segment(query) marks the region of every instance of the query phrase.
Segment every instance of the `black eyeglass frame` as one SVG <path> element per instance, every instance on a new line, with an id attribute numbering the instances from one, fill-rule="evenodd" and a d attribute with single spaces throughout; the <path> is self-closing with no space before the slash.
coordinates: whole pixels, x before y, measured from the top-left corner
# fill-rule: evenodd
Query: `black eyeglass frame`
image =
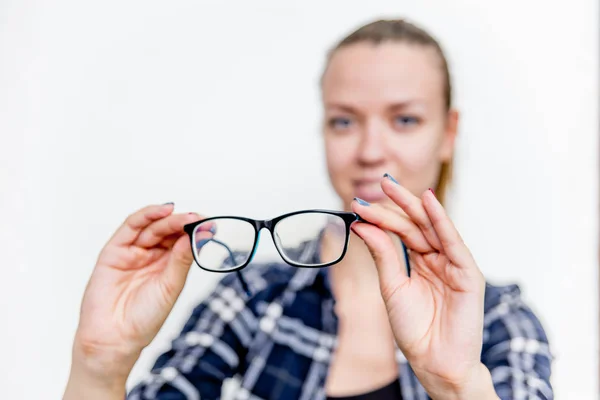
<path id="1" fill-rule="evenodd" d="M 355 213 L 349 212 L 319 209 L 311 209 L 287 213 L 271 219 L 265 220 L 258 220 L 250 218 L 237 216 L 219 216 L 211 217 L 184 225 L 184 230 L 188 235 L 190 239 L 191 248 L 195 249 L 194 237 L 194 233 L 197 226 L 212 220 L 227 219 L 233 219 L 247 222 L 254 227 L 254 243 L 250 252 L 251 256 L 242 264 L 233 268 L 224 270 L 219 270 L 207 268 L 202 266 L 197 258 L 196 251 L 193 251 L 194 260 L 199 267 L 209 272 L 228 273 L 240 271 L 251 263 L 259 242 L 259 234 L 262 229 L 266 229 L 270 231 L 272 239 L 281 258 L 289 265 L 300 268 L 323 268 L 337 263 L 342 260 L 347 251 L 350 234 L 351 225 L 355 222 L 368 222 Z M 345 234 L 346 236 L 342 253 L 336 260 L 330 262 L 313 265 L 308 265 L 294 262 L 286 257 L 275 240 L 275 228 L 279 222 L 289 217 L 308 213 L 315 214 L 313 213 L 327 214 L 339 217 L 345 222 Z"/>
<path id="2" fill-rule="evenodd" d="M 250 218 L 237 216 L 218 216 L 206 218 L 195 222 L 184 225 L 183 229 L 189 236 L 193 256 L 196 264 L 202 269 L 209 272 L 226 273 L 236 272 L 242 286 L 247 295 L 250 296 L 251 294 L 247 284 L 240 271 L 251 263 L 258 245 L 261 230 L 265 228 L 270 231 L 272 239 L 281 258 L 288 264 L 294 267 L 301 268 L 322 268 L 330 266 L 340 262 L 344 257 L 347 251 L 349 241 L 351 225 L 356 222 L 369 223 L 356 213 L 352 212 L 339 211 L 320 209 L 308 209 L 287 213 L 271 219 L 265 220 L 258 220 Z M 275 226 L 282 220 L 289 217 L 308 213 L 316 213 L 327 214 L 339 217 L 345 222 L 345 234 L 346 236 L 342 253 L 337 259 L 331 262 L 314 265 L 308 265 L 294 262 L 286 258 L 279 246 L 275 240 Z M 247 260 L 242 264 L 234 268 L 225 270 L 215 270 L 203 267 L 197 258 L 194 240 L 194 233 L 197 226 L 212 220 L 217 220 L 219 219 L 233 219 L 248 222 L 253 226 L 255 231 L 253 247 Z M 408 250 L 403 241 L 401 241 L 408 275 L 410 278 L 410 264 Z"/>

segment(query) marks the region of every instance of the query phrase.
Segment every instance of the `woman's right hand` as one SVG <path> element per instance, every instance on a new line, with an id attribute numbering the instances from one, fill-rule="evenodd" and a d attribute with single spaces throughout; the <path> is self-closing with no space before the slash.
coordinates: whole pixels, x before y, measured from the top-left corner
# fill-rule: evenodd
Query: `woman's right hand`
<path id="1" fill-rule="evenodd" d="M 184 225 L 201 219 L 199 215 L 193 213 L 173 214 L 173 205 L 169 203 L 163 205 L 153 205 L 142 209 L 129 216 L 102 249 L 84 294 L 78 328 L 76 333 L 73 351 L 73 362 L 77 367 L 86 369 L 87 374 L 98 374 L 104 378 L 121 380 L 127 378 L 141 351 L 153 340 L 172 309 L 184 286 L 193 259 L 188 238 L 183 229 Z"/>

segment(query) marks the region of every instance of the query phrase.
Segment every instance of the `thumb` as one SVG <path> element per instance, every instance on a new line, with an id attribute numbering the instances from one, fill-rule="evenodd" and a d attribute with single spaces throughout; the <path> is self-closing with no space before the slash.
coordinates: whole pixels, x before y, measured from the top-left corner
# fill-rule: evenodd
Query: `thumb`
<path id="1" fill-rule="evenodd" d="M 360 223 L 353 225 L 352 229 L 366 244 L 375 262 L 378 273 L 382 297 L 386 303 L 394 293 L 404 285 L 409 282 L 406 266 L 404 264 L 404 259 L 400 260 L 398 252 L 390 236 L 383 230 L 371 224 Z"/>
<path id="2" fill-rule="evenodd" d="M 190 245 L 190 241 L 188 235 L 182 235 L 175 243 L 172 248 L 167 267 L 163 272 L 165 283 L 178 295 L 183 288 L 191 265 L 194 261 Z"/>

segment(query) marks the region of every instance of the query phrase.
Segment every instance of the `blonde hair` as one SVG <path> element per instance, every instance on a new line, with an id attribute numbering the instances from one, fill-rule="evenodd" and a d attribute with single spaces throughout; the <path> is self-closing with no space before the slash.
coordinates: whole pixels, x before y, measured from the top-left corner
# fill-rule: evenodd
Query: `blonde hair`
<path id="1" fill-rule="evenodd" d="M 386 41 L 391 42 L 397 42 L 417 45 L 432 48 L 436 53 L 440 59 L 444 80 L 444 98 L 446 111 L 449 111 L 452 105 L 452 91 L 451 78 L 447 60 L 440 45 L 429 33 L 413 24 L 401 19 L 396 20 L 380 20 L 372 22 L 359 28 L 344 38 L 331 49 L 329 51 L 327 57 L 326 69 L 330 59 L 336 51 L 342 48 L 353 44 L 365 42 L 376 45 Z M 436 197 L 443 203 L 452 179 L 452 158 L 448 161 L 442 163 L 435 189 Z"/>

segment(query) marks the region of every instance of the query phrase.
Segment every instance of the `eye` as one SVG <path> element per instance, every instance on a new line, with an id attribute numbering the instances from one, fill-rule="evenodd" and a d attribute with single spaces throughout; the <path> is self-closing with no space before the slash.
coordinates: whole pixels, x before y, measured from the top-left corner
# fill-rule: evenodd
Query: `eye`
<path id="1" fill-rule="evenodd" d="M 394 118 L 394 124 L 402 128 L 416 126 L 420 122 L 419 118 L 413 116 L 405 115 L 399 115 Z"/>
<path id="2" fill-rule="evenodd" d="M 352 119 L 347 117 L 334 117 L 329 119 L 328 124 L 330 128 L 337 130 L 344 130 L 349 128 L 352 124 Z"/>

